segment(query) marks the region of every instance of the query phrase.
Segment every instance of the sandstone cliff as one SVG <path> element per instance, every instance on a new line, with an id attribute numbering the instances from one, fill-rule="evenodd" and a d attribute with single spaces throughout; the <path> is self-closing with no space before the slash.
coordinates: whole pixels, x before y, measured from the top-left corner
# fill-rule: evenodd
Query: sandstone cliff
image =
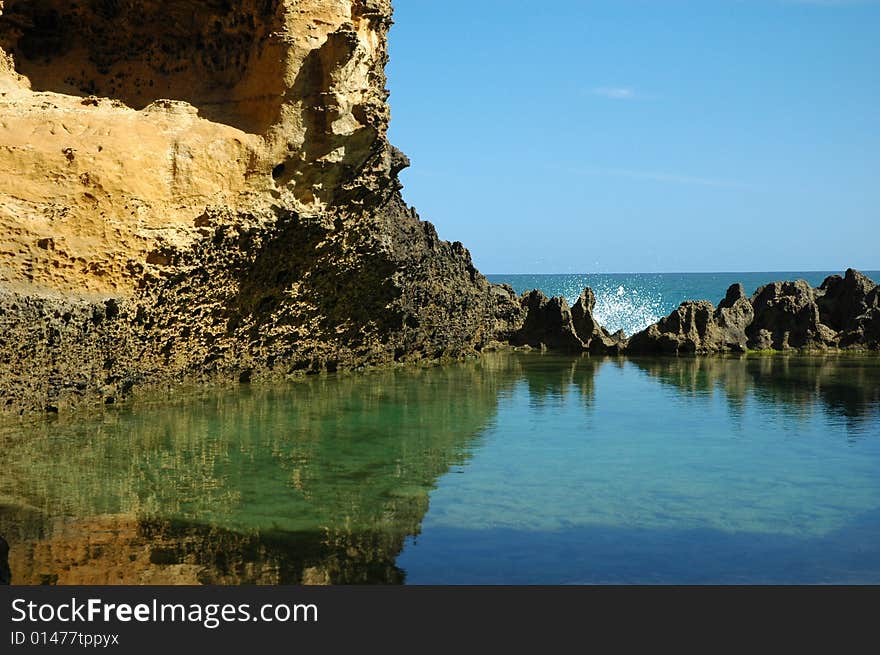
<path id="1" fill-rule="evenodd" d="M 0 0 L 0 386 L 0 405 L 13 412 L 62 408 L 85 401 L 117 402 L 139 386 L 189 380 L 237 380 L 470 354 L 516 326 L 521 309 L 505 290 L 493 289 L 474 267 L 462 245 L 446 243 L 401 200 L 397 175 L 409 161 L 386 141 L 389 114 L 384 70 L 392 10 L 389 0 L 18 0 Z"/>

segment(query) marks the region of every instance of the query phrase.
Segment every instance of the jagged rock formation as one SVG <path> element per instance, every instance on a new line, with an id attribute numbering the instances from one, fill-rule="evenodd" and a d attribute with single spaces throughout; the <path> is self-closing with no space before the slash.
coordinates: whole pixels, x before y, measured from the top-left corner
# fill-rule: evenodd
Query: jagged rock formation
<path id="1" fill-rule="evenodd" d="M 585 288 L 572 309 L 573 324 L 576 332 L 587 350 L 595 354 L 617 354 L 624 349 L 626 338 L 622 330 L 612 335 L 592 317 L 596 302 L 596 297 L 591 288 Z"/>
<path id="2" fill-rule="evenodd" d="M 564 297 L 550 299 L 537 290 L 522 295 L 520 303 L 523 310 L 521 327 L 508 337 L 512 345 L 601 354 L 686 354 L 743 353 L 752 350 L 817 350 L 840 349 L 880 350 L 880 286 L 856 270 L 849 269 L 844 277 L 831 276 L 817 289 L 812 289 L 805 281 L 775 282 L 759 288 L 751 298 L 746 296 L 741 284 L 733 284 L 717 307 L 705 300 L 684 302 L 668 316 L 628 339 L 622 332 L 611 334 L 594 319 L 595 296 L 591 289 L 585 289 L 571 311 Z"/>
<path id="3" fill-rule="evenodd" d="M 512 336 L 511 343 L 516 346 L 546 347 L 552 349 L 578 352 L 584 350 L 584 345 L 574 329 L 571 311 L 565 298 L 561 297 L 549 298 L 538 289 L 523 295 L 522 304 L 525 311 L 525 317 L 522 327 Z"/>
<path id="4" fill-rule="evenodd" d="M 823 348 L 835 345 L 836 335 L 829 327 L 822 324 L 814 290 L 803 279 L 792 282 L 774 282 L 758 289 L 752 299 L 755 316 L 752 324 L 748 328 L 749 344 L 756 350 L 784 350 L 802 348 Z"/>
<path id="5" fill-rule="evenodd" d="M 832 276 L 826 279 L 818 290 L 817 299 L 821 322 L 840 333 L 840 345 L 844 347 L 861 344 L 875 344 L 880 342 L 880 287 L 871 280 L 857 271 L 849 269 L 843 279 L 839 276 Z"/>
<path id="6" fill-rule="evenodd" d="M 746 297 L 740 284 L 732 286 L 717 308 L 707 301 L 685 302 L 670 315 L 631 338 L 625 352 L 636 354 L 662 353 L 669 354 L 694 353 L 743 352 L 750 350 L 824 350 L 840 348 L 872 350 L 880 349 L 878 295 L 878 285 L 860 273 L 851 269 L 843 277 L 831 276 L 817 289 L 811 288 L 805 281 L 775 282 L 759 288 L 750 299 Z"/>
<path id="7" fill-rule="evenodd" d="M 752 306 L 745 294 L 741 285 L 737 284 L 730 287 L 717 309 L 709 301 L 693 301 L 685 302 L 671 314 L 631 338 L 627 346 L 628 352 L 661 354 L 702 353 L 725 351 L 743 352 L 747 350 L 746 330 L 754 316 Z"/>
<path id="8" fill-rule="evenodd" d="M 410 162 L 386 140 L 389 117 L 384 71 L 391 14 L 390 0 L 88 1 L 0 0 L 0 406 L 9 412 L 55 410 L 85 402 L 116 402 L 144 386 L 190 381 L 241 380 L 469 355 L 516 331 L 519 303 L 479 275 L 462 245 L 446 243 L 401 200 L 397 176 Z"/>
<path id="9" fill-rule="evenodd" d="M 592 315 L 595 304 L 595 296 L 590 288 L 585 288 L 573 309 L 569 308 L 567 300 L 563 297 L 548 298 L 540 290 L 534 290 L 521 296 L 522 318 L 521 327 L 510 336 L 510 343 L 515 346 L 525 346 L 573 352 L 590 352 L 598 354 L 618 354 L 623 348 L 623 333 L 612 335 L 595 321 Z"/>

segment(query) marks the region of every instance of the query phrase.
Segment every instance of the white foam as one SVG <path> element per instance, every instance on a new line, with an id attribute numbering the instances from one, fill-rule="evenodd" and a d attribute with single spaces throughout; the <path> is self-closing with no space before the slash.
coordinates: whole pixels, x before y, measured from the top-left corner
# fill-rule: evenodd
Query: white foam
<path id="1" fill-rule="evenodd" d="M 598 322 L 611 332 L 622 329 L 629 337 L 659 320 L 664 314 L 661 294 L 658 289 L 651 288 L 648 280 L 644 286 L 629 286 L 600 281 L 592 287 L 596 297 L 596 306 L 594 310 L 594 316 Z M 570 304 L 576 302 L 582 288 L 567 298 Z"/>

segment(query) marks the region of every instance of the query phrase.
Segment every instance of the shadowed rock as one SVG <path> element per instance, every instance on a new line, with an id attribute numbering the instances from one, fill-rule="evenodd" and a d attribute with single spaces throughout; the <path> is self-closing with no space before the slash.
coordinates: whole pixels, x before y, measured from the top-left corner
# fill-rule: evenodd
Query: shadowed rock
<path id="1" fill-rule="evenodd" d="M 577 335 L 583 343 L 586 349 L 593 354 L 619 354 L 626 346 L 626 337 L 622 330 L 613 335 L 596 321 L 593 314 L 597 298 L 591 288 L 586 287 L 571 310 L 574 328 Z"/>
<path id="2" fill-rule="evenodd" d="M 827 277 L 816 293 L 821 322 L 836 331 L 845 331 L 853 329 L 856 325 L 856 320 L 870 309 L 869 296 L 877 285 L 868 277 L 853 269 L 848 269 L 843 278 L 836 275 Z"/>
<path id="3" fill-rule="evenodd" d="M 585 351 L 585 345 L 578 336 L 573 325 L 572 313 L 564 297 L 549 298 L 539 290 L 534 290 L 522 296 L 521 303 L 526 312 L 525 320 L 522 326 L 511 339 L 511 343 L 516 346 L 546 347 L 550 349 L 577 352 Z"/>
<path id="4" fill-rule="evenodd" d="M 490 287 L 490 296 L 492 312 L 490 329 L 495 341 L 502 343 L 512 342 L 516 333 L 522 328 L 527 314 L 527 310 L 513 288 L 506 284 L 500 285 L 493 283 Z"/>
<path id="5" fill-rule="evenodd" d="M 670 354 L 708 352 L 708 343 L 713 340 L 714 323 L 713 319 L 714 307 L 709 301 L 688 301 L 680 305 L 675 311 L 631 338 L 627 348 L 629 352 L 643 354 Z"/>
<path id="6" fill-rule="evenodd" d="M 848 328 L 840 335 L 840 346 L 846 348 L 857 347 L 865 347 L 872 350 L 880 350 L 880 286 L 876 286 L 865 299 L 866 309 L 863 313 L 851 320 L 848 324 Z"/>

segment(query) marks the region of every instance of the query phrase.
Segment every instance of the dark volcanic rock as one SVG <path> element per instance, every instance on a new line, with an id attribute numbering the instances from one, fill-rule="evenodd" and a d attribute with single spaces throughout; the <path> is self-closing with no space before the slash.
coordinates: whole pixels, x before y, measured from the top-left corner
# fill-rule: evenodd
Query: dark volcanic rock
<path id="1" fill-rule="evenodd" d="M 511 343 L 516 346 L 546 347 L 550 349 L 575 352 L 582 352 L 585 348 L 584 344 L 577 336 L 572 319 L 572 313 L 564 297 L 549 298 L 539 290 L 535 290 L 522 296 L 521 303 L 526 312 L 526 316 L 523 326 L 512 336 Z"/>
<path id="2" fill-rule="evenodd" d="M 11 573 L 8 562 L 9 548 L 8 544 L 2 536 L 0 536 L 0 585 L 7 585 L 11 584 Z"/>
<path id="3" fill-rule="evenodd" d="M 754 311 L 754 319 L 746 330 L 749 348 L 757 350 L 822 349 L 835 346 L 837 342 L 837 335 L 832 329 L 821 323 L 819 307 L 816 302 L 816 293 L 804 279 L 791 282 L 774 282 L 758 289 L 751 300 Z"/>
<path id="4" fill-rule="evenodd" d="M 596 300 L 595 295 L 591 288 L 586 287 L 571 310 L 574 329 L 577 335 L 587 350 L 594 354 L 618 354 L 626 347 L 626 335 L 621 331 L 613 335 L 597 322 L 593 316 Z"/>

